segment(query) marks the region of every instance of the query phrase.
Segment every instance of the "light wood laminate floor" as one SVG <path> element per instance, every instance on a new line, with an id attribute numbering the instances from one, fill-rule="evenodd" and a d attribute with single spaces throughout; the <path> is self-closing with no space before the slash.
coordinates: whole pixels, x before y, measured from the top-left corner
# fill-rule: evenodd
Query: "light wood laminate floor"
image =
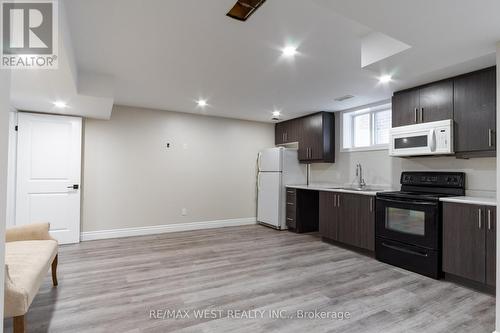
<path id="1" fill-rule="evenodd" d="M 494 332 L 494 297 L 468 289 L 446 281 L 437 281 L 381 263 L 372 258 L 322 242 L 317 235 L 300 235 L 285 231 L 280 232 L 261 226 L 248 226 L 87 242 L 80 244 L 60 247 L 59 264 L 59 288 L 52 288 L 48 276 L 27 315 L 28 332 L 295 332 L 387 332 L 486 332 Z M 264 319 L 227 318 L 232 310 L 284 310 L 285 319 L 272 319 L 264 312 Z M 350 319 L 309 319 L 287 318 L 297 314 L 297 310 L 335 312 L 350 312 Z M 150 319 L 150 310 L 172 310 L 187 309 L 190 319 Z M 222 318 L 195 319 L 193 311 L 202 309 L 222 310 Z M 10 319 L 3 322 L 8 332 L 12 330 Z"/>

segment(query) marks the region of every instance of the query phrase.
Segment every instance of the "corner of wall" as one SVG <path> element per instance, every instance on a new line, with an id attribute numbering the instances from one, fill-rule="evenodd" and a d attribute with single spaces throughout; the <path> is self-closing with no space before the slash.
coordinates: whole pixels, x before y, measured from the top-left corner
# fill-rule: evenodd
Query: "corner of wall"
<path id="1" fill-rule="evenodd" d="M 496 326 L 496 332 L 500 332 L 500 246 L 497 246 L 496 267 Z M 500 61 L 500 41 L 497 42 L 496 53 L 497 75 L 497 117 L 496 115 L 497 123 L 497 133 L 500 128 L 500 68 L 499 69 Z M 500 166 L 500 154 L 497 154 L 497 168 L 496 172 L 497 184 L 497 203 L 498 201 L 498 190 L 500 187 L 500 175 L 498 166 Z M 500 232 L 497 227 L 497 244 L 500 244 Z M 499 147 L 500 143 L 500 138 L 497 134 L 497 147 Z M 499 211 L 497 211 L 497 219 L 498 221 Z"/>

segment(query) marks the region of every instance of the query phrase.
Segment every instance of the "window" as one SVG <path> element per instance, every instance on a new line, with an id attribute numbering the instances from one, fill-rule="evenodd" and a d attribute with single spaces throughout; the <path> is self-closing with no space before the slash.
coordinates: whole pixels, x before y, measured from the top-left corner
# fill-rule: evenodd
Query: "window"
<path id="1" fill-rule="evenodd" d="M 346 111 L 342 113 L 342 118 L 343 142 L 342 147 L 344 151 L 357 150 L 387 149 L 389 142 L 389 131 L 391 127 L 392 119 L 392 115 L 391 104 L 385 104 L 377 106 L 353 111 Z"/>

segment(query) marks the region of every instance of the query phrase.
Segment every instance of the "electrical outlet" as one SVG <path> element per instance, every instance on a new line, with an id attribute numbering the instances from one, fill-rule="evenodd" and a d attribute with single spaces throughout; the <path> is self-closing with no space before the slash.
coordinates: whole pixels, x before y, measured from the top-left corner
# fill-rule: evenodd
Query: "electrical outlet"
<path id="1" fill-rule="evenodd" d="M 187 209 L 186 208 L 182 208 L 181 213 L 182 216 L 186 216 L 187 214 Z"/>

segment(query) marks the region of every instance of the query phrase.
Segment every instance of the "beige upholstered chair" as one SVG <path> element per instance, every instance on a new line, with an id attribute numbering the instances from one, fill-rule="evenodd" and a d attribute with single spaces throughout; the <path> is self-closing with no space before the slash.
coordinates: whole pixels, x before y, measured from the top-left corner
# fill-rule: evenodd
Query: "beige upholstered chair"
<path id="1" fill-rule="evenodd" d="M 58 285 L 56 272 L 58 259 L 58 242 L 49 235 L 49 223 L 40 223 L 10 228 L 6 231 L 5 284 L 5 310 L 4 317 L 7 318 L 13 317 L 14 323 L 14 333 L 20 333 L 25 331 L 25 316 L 45 277 L 52 264 L 52 278 L 54 287 Z"/>

